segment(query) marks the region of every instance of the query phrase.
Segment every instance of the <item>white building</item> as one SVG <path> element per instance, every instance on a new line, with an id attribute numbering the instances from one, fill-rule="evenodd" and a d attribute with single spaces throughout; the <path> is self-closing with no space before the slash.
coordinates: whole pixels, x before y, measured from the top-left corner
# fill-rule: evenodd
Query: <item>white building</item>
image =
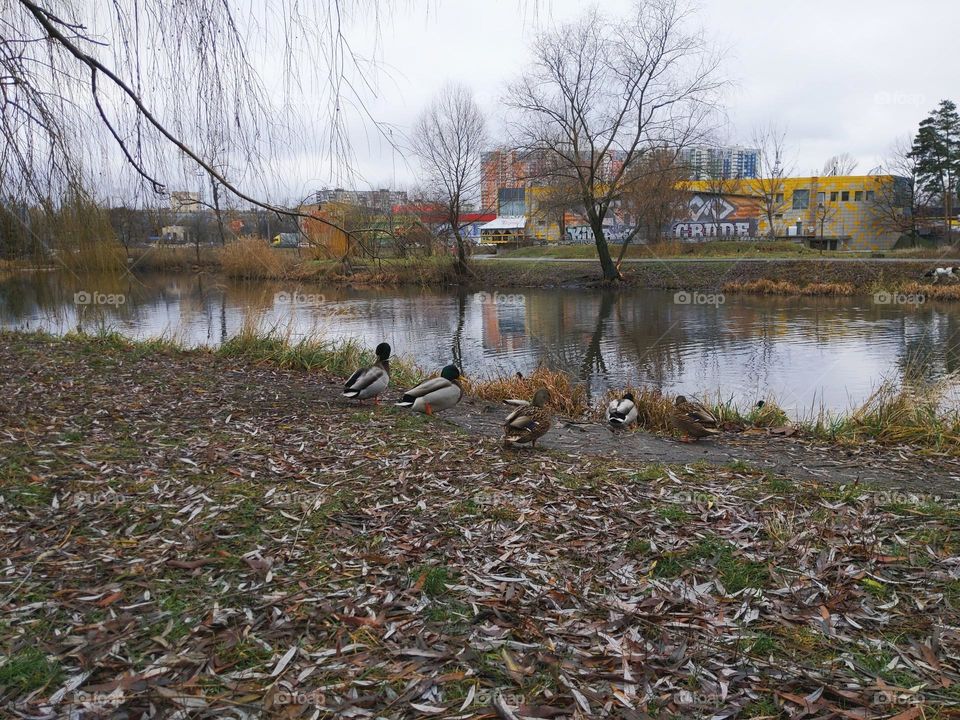
<path id="1" fill-rule="evenodd" d="M 689 169 L 691 180 L 704 180 L 714 178 L 757 178 L 760 150 L 741 146 L 723 147 L 711 147 L 701 146 L 683 149 L 680 155 L 680 162 Z"/>
<path id="2" fill-rule="evenodd" d="M 406 191 L 386 189 L 370 190 L 348 190 L 341 188 L 325 189 L 315 192 L 315 202 L 319 205 L 330 202 L 339 203 L 373 209 L 387 213 L 396 205 L 406 204 L 408 200 Z"/>

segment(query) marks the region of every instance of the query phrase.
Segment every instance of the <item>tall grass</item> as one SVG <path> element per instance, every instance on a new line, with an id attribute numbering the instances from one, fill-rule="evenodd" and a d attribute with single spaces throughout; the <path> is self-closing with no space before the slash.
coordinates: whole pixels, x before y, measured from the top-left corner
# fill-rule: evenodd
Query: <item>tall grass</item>
<path id="1" fill-rule="evenodd" d="M 405 258 L 357 259 L 348 264 L 331 261 L 320 261 L 300 267 L 297 277 L 301 279 L 320 278 L 336 282 L 348 282 L 353 285 L 387 286 L 408 285 L 434 286 L 459 284 L 463 279 L 457 274 L 454 258 L 444 255 L 412 256 Z"/>
<path id="2" fill-rule="evenodd" d="M 488 379 L 466 379 L 464 382 L 465 392 L 479 399 L 498 402 L 508 399 L 530 400 L 537 389 L 545 388 L 550 391 L 550 406 L 559 413 L 573 417 L 581 416 L 589 411 L 589 404 L 585 388 L 581 385 L 576 385 L 566 373 L 550 370 L 542 367 L 523 377 L 509 376 L 505 375 Z"/>
<path id="3" fill-rule="evenodd" d="M 305 338 L 294 341 L 290 337 L 273 330 L 263 333 L 245 327 L 242 331 L 225 342 L 216 351 L 217 356 L 257 363 L 271 363 L 280 367 L 308 370 L 321 370 L 347 378 L 358 368 L 372 365 L 376 360 L 373 351 L 353 339 L 338 341 Z M 394 387 L 415 385 L 422 381 L 424 375 L 422 371 L 404 358 L 395 357 L 390 360 L 391 383 Z"/>
<path id="4" fill-rule="evenodd" d="M 942 283 L 932 284 L 934 283 L 907 282 L 896 288 L 897 292 L 906 295 L 922 296 L 928 300 L 944 300 L 955 301 L 960 300 L 960 283 L 954 284 Z"/>
<path id="5" fill-rule="evenodd" d="M 298 261 L 296 254 L 281 248 L 274 248 L 265 240 L 252 236 L 243 236 L 228 244 L 220 250 L 219 257 L 222 269 L 228 277 L 242 279 L 281 279 L 287 277 Z"/>
<path id="6" fill-rule="evenodd" d="M 479 399 L 498 402 L 510 399 L 530 400 L 537 389 L 546 387 L 551 393 L 551 407 L 559 413 L 569 417 L 580 417 L 600 422 L 604 420 L 607 406 L 612 399 L 619 399 L 626 392 L 632 392 L 638 411 L 638 426 L 651 432 L 674 433 L 673 417 L 675 397 L 666 395 L 656 388 L 629 385 L 617 390 L 612 390 L 592 404 L 583 385 L 578 384 L 566 373 L 540 367 L 525 377 L 501 376 L 490 379 L 471 379 L 464 381 L 465 389 L 470 395 Z M 791 422 L 783 409 L 773 400 L 767 400 L 762 407 L 740 408 L 730 400 L 706 397 L 703 404 L 713 412 L 722 425 L 732 429 L 751 427 L 773 428 L 787 425 Z"/>
<path id="7" fill-rule="evenodd" d="M 846 444 L 857 444 L 867 440 L 889 446 L 906 445 L 923 447 L 956 455 L 960 454 L 960 412 L 947 396 L 956 390 L 957 377 L 951 376 L 931 385 L 885 382 L 858 407 L 844 416 L 821 411 L 814 418 L 801 422 L 801 427 L 810 435 Z"/>
<path id="8" fill-rule="evenodd" d="M 120 243 L 112 238 L 96 242 L 86 242 L 70 247 L 64 245 L 59 250 L 56 257 L 57 264 L 74 272 L 110 273 L 119 274 L 126 265 L 126 251 Z"/>
<path id="9" fill-rule="evenodd" d="M 852 283 L 809 283 L 802 286 L 786 280 L 757 279 L 757 280 L 737 282 L 729 282 L 723 285 L 722 289 L 724 293 L 738 293 L 762 295 L 799 296 L 852 296 L 858 291 Z"/>

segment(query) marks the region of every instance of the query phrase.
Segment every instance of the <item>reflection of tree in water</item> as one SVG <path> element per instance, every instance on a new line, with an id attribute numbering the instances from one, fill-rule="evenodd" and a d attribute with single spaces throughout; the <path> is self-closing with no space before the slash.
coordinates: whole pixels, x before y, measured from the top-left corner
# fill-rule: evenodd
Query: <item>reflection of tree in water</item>
<path id="1" fill-rule="evenodd" d="M 453 359 L 453 363 L 466 375 L 466 370 L 463 363 L 462 342 L 462 337 L 465 324 L 466 310 L 466 291 L 461 288 L 457 294 L 457 325 L 452 337 L 451 355 Z"/>
<path id="2" fill-rule="evenodd" d="M 614 297 L 612 293 L 595 294 L 583 291 L 567 292 L 531 291 L 526 294 L 526 314 L 524 331 L 530 351 L 537 359 L 537 365 L 566 373 L 572 377 L 587 381 L 587 391 L 591 377 L 591 368 L 596 367 L 601 372 L 606 372 L 606 362 L 602 355 L 603 337 L 607 330 L 605 326 L 610 316 Z"/>
<path id="3" fill-rule="evenodd" d="M 606 290 L 601 293 L 598 311 L 593 332 L 587 344 L 585 353 L 581 362 L 578 377 L 586 386 L 588 397 L 592 394 L 592 380 L 594 375 L 607 376 L 607 367 L 603 357 L 603 336 L 614 306 L 615 297 L 612 291 Z"/>
<path id="4" fill-rule="evenodd" d="M 646 302 L 630 296 L 619 301 L 617 319 L 621 352 L 635 363 L 633 372 L 626 372 L 629 379 L 658 387 L 662 387 L 683 372 L 683 358 L 682 350 L 685 332 L 674 309 L 662 302 Z"/>

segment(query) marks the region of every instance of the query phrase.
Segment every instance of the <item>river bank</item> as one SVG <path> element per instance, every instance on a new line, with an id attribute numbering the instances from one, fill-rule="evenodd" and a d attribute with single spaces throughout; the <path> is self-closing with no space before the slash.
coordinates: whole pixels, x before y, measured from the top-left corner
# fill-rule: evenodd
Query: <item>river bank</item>
<path id="1" fill-rule="evenodd" d="M 318 249 L 276 249 L 259 240 L 245 238 L 222 247 L 164 247 L 134 248 L 122 263 L 118 254 L 97 254 L 91 262 L 114 264 L 107 267 L 87 267 L 85 257 L 61 258 L 50 269 L 65 267 L 74 272 L 110 270 L 116 272 L 215 272 L 234 279 L 279 280 L 364 287 L 417 286 L 484 288 L 491 286 L 535 288 L 570 287 L 604 287 L 592 249 L 585 246 L 522 249 L 495 255 L 474 255 L 467 276 L 458 275 L 453 258 L 447 255 L 365 258 L 342 262 L 327 257 Z M 770 252 L 757 250 L 754 244 L 741 251 L 737 243 L 717 242 L 691 248 L 686 244 L 632 248 L 621 268 L 623 277 L 617 286 L 631 288 L 761 294 L 834 296 L 887 294 L 920 295 L 931 300 L 960 301 L 960 283 L 936 282 L 922 276 L 933 267 L 960 264 L 960 260 L 949 259 L 952 249 L 897 251 L 875 256 L 779 249 L 780 245 L 797 247 L 792 243 L 772 243 Z M 5 272 L 13 272 L 19 265 L 8 262 Z"/>
<path id="2" fill-rule="evenodd" d="M 872 718 L 917 710 L 930 718 L 960 703 L 960 597 L 955 564 L 960 505 L 933 492 L 812 482 L 745 463 L 611 457 L 570 448 L 505 453 L 495 439 L 458 429 L 448 417 L 415 417 L 390 406 L 357 407 L 337 397 L 341 377 L 223 354 L 93 339 L 6 334 L 0 338 L 1 434 L 3 512 L 0 647 L 0 702 L 10 716 L 61 717 L 69 711 L 223 713 L 470 717 L 553 716 L 707 716 L 722 710 L 764 718 L 802 711 Z"/>

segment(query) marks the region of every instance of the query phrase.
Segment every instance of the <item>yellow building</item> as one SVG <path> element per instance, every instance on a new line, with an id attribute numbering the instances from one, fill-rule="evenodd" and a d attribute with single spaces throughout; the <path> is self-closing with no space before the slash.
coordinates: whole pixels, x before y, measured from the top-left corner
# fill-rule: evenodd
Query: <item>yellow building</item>
<path id="1" fill-rule="evenodd" d="M 879 203 L 890 204 L 895 184 L 906 180 L 888 175 L 867 175 L 863 176 L 834 176 L 770 179 L 748 179 L 724 181 L 724 192 L 760 197 L 770 196 L 774 212 L 774 229 L 776 236 L 805 238 L 815 246 L 822 237 L 826 246 L 852 250 L 883 250 L 892 248 L 901 233 L 890 228 L 888 208 L 881 209 Z M 710 192 L 717 187 L 718 181 L 697 181 L 690 183 L 693 192 Z M 769 220 L 761 209 L 757 232 L 760 237 L 769 235 Z M 899 209 L 904 215 L 909 213 L 909 204 Z"/>

